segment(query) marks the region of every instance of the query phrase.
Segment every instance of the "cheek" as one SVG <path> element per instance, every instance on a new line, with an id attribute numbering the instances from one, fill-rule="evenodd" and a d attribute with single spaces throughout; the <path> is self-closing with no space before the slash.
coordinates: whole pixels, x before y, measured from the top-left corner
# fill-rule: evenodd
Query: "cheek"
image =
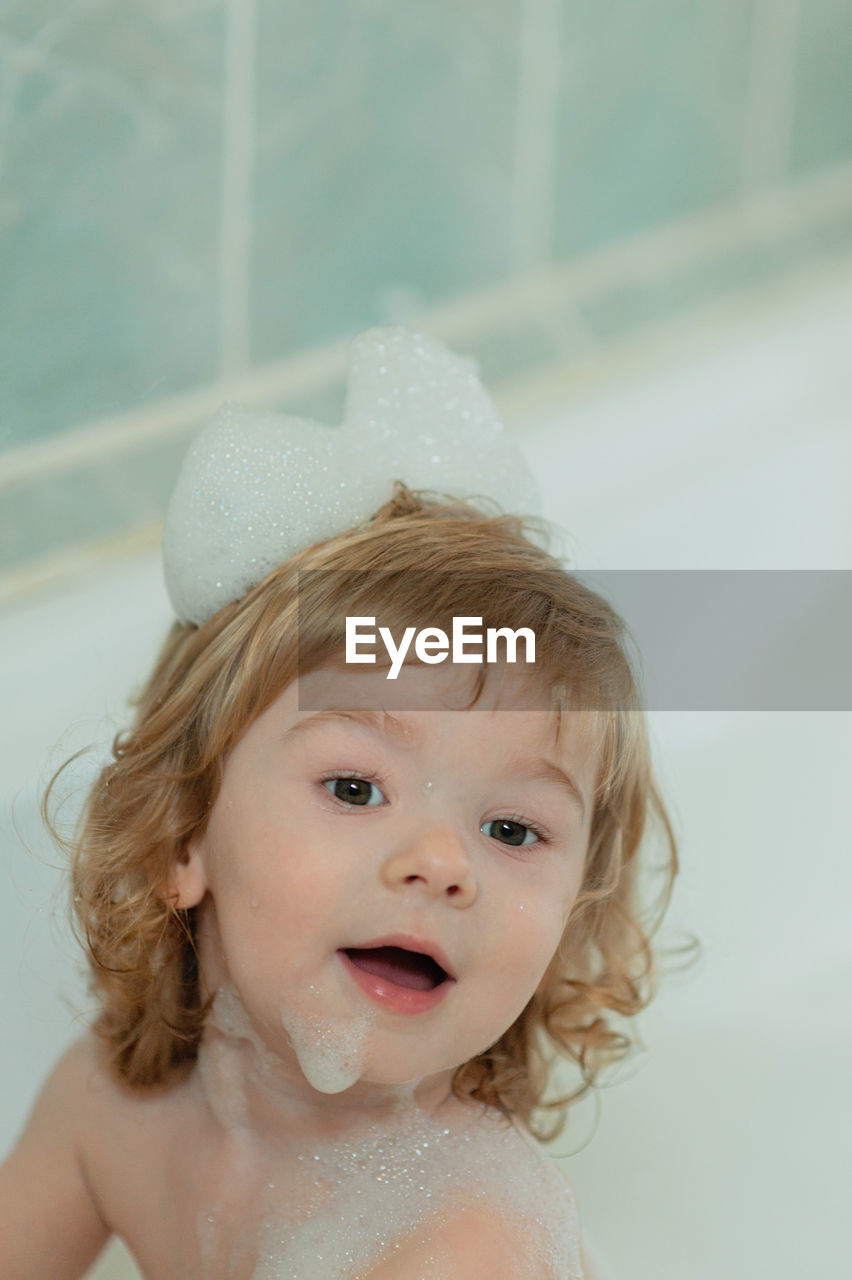
<path id="1" fill-rule="evenodd" d="M 557 892 L 539 898 L 529 895 L 520 898 L 504 923 L 502 934 L 503 941 L 497 953 L 492 975 L 498 983 L 515 990 L 534 989 L 548 965 L 559 943 L 564 928 L 562 902 Z"/>
<path id="2" fill-rule="evenodd" d="M 234 943 L 248 942 L 255 948 L 272 946 L 281 953 L 300 938 L 302 942 L 333 907 L 337 895 L 341 894 L 340 869 L 326 843 L 314 841 L 298 823 L 262 821 L 248 814 L 242 822 L 236 811 L 226 827 L 212 833 L 209 867 L 209 884 L 223 933 Z"/>
<path id="3" fill-rule="evenodd" d="M 484 995 L 466 1015 L 466 1024 L 474 1041 L 481 1041 L 482 1048 L 492 1043 L 516 1021 L 540 987 L 561 938 L 561 917 L 558 903 L 537 904 L 530 896 L 516 903 L 510 919 L 506 919 L 499 946 L 493 948 L 483 989 Z"/>
<path id="4" fill-rule="evenodd" d="M 276 820 L 275 814 L 265 814 L 256 807 L 228 805 L 218 822 L 211 825 L 208 837 L 208 861 L 211 883 L 223 892 L 258 886 L 266 880 L 271 882 L 289 860 L 285 856 L 299 836 L 282 820 Z"/>

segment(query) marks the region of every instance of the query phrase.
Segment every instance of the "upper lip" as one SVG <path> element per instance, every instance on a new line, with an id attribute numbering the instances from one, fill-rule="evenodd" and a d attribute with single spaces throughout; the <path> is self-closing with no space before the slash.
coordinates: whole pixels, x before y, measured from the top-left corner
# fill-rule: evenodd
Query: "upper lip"
<path id="1" fill-rule="evenodd" d="M 341 950 L 378 948 L 382 947 L 397 947 L 420 953 L 430 957 L 445 970 L 449 978 L 455 982 L 456 978 L 445 952 L 438 945 L 428 940 L 419 939 L 411 935 L 399 933 L 355 944 Z"/>

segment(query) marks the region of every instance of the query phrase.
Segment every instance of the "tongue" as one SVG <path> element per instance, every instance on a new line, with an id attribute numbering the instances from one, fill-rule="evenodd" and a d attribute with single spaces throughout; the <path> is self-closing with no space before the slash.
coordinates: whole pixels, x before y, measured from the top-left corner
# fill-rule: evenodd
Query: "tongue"
<path id="1" fill-rule="evenodd" d="M 429 990 L 437 985 L 437 973 L 435 963 L 428 957 L 394 947 L 383 947 L 368 949 L 348 949 L 347 954 L 355 965 L 363 970 L 392 982 L 400 986 L 422 990 Z"/>

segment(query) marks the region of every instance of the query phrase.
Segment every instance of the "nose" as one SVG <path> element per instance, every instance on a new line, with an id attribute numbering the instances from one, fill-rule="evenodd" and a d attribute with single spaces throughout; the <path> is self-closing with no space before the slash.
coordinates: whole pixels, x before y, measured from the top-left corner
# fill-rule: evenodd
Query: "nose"
<path id="1" fill-rule="evenodd" d="M 452 905 L 460 907 L 468 906 L 476 899 L 477 889 L 475 874 L 463 841 L 449 824 L 430 824 L 415 833 L 388 855 L 382 866 L 382 880 L 390 888 L 419 884 L 424 885 L 424 891 L 431 897 L 446 897 Z"/>

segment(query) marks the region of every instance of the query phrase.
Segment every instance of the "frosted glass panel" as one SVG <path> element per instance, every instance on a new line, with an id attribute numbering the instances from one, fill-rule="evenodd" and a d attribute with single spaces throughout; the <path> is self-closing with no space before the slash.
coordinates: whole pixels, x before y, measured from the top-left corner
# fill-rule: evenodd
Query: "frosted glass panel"
<path id="1" fill-rule="evenodd" d="M 0 344 L 0 444 L 22 443 L 162 398 L 212 377 L 218 357 L 217 293 L 223 27 L 220 5 L 76 4 L 42 0 L 0 9 L 0 81 L 8 117 L 0 189 L 0 280 L 4 319 Z"/>
<path id="2" fill-rule="evenodd" d="M 268 381 L 269 370 L 375 323 L 455 317 L 444 335 L 480 359 L 488 382 L 533 373 L 719 298 L 852 253 L 852 10 L 846 0 L 435 0 L 431 4 L 364 0 L 0 0 L 0 571 L 79 543 L 96 544 L 160 516 L 179 453 L 196 425 L 192 407 L 248 388 L 262 404 L 293 410 L 326 401 L 340 375 L 294 381 L 296 399 Z M 4 474 L 2 450 L 16 454 Z"/>
<path id="3" fill-rule="evenodd" d="M 847 0 L 807 0 L 801 5 L 797 65 L 797 109 L 792 142 L 792 160 L 795 172 L 803 172 L 848 159 L 852 153 L 852 7 Z"/>
<path id="4" fill-rule="evenodd" d="M 573 254 L 732 199 L 740 192 L 753 4 L 735 0 L 699 0 L 691 5 L 663 0 L 598 0 L 565 4 L 562 28 L 563 82 L 556 135 L 559 161 L 554 210 L 555 249 L 560 256 Z"/>
<path id="5" fill-rule="evenodd" d="M 437 0 L 432 4 L 326 3 L 301 7 L 263 0 L 258 7 L 258 123 L 254 275 L 254 355 L 263 361 L 298 346 L 395 318 L 402 309 L 436 303 L 498 280 L 512 271 L 513 194 L 521 0 Z"/>

